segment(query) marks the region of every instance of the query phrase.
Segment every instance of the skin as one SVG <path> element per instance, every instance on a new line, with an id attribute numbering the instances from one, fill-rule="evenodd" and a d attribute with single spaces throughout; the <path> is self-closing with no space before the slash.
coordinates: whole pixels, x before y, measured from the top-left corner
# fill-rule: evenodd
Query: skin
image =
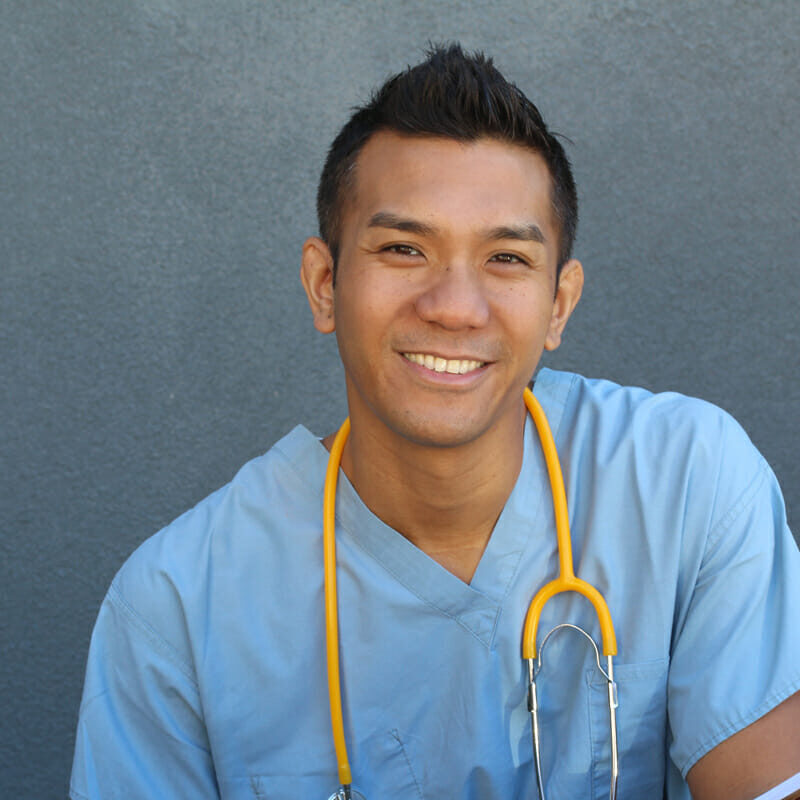
<path id="1" fill-rule="evenodd" d="M 318 331 L 336 334 L 345 373 L 351 431 L 341 466 L 371 511 L 464 582 L 470 581 L 521 467 L 525 413 L 521 394 L 544 351 L 557 348 L 568 320 L 581 295 L 584 273 L 578 260 L 567 261 L 556 281 L 558 227 L 552 213 L 549 172 L 541 157 L 529 150 L 488 138 L 469 143 L 380 132 L 368 141 L 357 160 L 356 181 L 344 214 L 335 287 L 331 252 L 322 240 L 313 236 L 304 243 L 301 276 Z M 800 692 L 707 753 L 688 773 L 690 789 L 697 800 L 751 800 L 800 770 Z M 482 361 L 483 366 L 464 375 L 441 375 L 405 359 L 403 352 Z"/>
<path id="2" fill-rule="evenodd" d="M 689 772 L 687 778 L 693 797 L 697 800 L 752 800 L 791 777 L 800 771 L 800 693 L 799 691 L 752 724 L 727 739 L 699 760 Z M 785 796 L 786 800 L 800 798 L 800 791 Z"/>

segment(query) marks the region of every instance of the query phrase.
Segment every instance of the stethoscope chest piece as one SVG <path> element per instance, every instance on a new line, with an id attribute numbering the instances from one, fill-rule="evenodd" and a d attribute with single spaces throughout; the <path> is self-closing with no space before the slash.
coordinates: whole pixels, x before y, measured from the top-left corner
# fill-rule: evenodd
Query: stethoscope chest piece
<path id="1" fill-rule="evenodd" d="M 349 787 L 340 786 L 327 800 L 365 800 L 365 797 L 359 792 Z"/>

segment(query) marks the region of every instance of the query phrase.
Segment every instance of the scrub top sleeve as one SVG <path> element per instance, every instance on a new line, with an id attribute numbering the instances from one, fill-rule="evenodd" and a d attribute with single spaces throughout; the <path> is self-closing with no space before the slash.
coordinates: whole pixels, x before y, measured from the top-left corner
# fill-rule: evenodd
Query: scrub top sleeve
<path id="1" fill-rule="evenodd" d="M 70 790 L 72 800 L 119 798 L 130 800 L 173 797 L 218 798 L 219 794 L 201 709 L 198 688 L 191 669 L 174 649 L 128 605 L 113 584 L 100 610 L 92 637 L 78 726 Z"/>
<path id="2" fill-rule="evenodd" d="M 800 554 L 787 524 L 782 496 L 773 473 L 748 440 L 741 447 L 741 436 L 735 448 L 721 448 L 721 461 L 734 464 L 737 475 L 741 475 L 743 464 L 752 465 L 752 478 L 733 500 L 725 485 L 726 466 L 721 467 L 716 491 L 714 522 L 708 534 L 686 614 L 674 636 L 669 678 L 668 708 L 671 739 L 670 755 L 684 777 L 695 762 L 712 748 L 768 712 L 800 688 Z"/>

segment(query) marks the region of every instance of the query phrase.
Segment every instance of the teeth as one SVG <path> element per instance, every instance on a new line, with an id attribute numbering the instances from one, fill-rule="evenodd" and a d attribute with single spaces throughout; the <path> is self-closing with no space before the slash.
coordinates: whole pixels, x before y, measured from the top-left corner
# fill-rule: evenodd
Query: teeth
<path id="1" fill-rule="evenodd" d="M 450 374 L 465 374 L 481 367 L 484 362 L 474 360 L 460 359 L 446 359 L 428 354 L 414 353 L 403 353 L 404 357 L 413 362 L 438 373 L 446 372 Z"/>

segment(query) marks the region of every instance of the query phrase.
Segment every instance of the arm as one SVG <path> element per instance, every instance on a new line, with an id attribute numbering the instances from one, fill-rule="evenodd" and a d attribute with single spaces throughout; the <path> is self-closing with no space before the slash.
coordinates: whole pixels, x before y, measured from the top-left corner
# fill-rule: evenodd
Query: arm
<path id="1" fill-rule="evenodd" d="M 753 462 L 760 460 L 751 444 L 731 429 L 719 444 L 714 493 L 708 501 L 712 510 L 702 558 L 693 571 L 683 596 L 688 600 L 675 624 L 670 674 L 669 715 L 672 740 L 670 752 L 677 767 L 684 774 L 693 796 L 699 800 L 753 800 L 800 771 L 800 563 L 800 553 L 787 525 L 782 499 L 776 480 L 763 461 L 753 475 Z"/>
<path id="2" fill-rule="evenodd" d="M 701 758 L 690 770 L 687 777 L 693 798 L 697 800 L 753 800 L 792 776 L 800 773 L 800 691 L 786 700 L 764 716 L 724 741 Z M 786 799 L 800 797 L 800 791 L 790 791 Z"/>
<path id="3" fill-rule="evenodd" d="M 72 800 L 117 797 L 136 798 L 174 797 L 217 798 L 219 794 L 194 671 L 174 647 L 135 613 L 113 585 L 100 611 L 93 634 L 79 719 L 70 789 Z"/>

